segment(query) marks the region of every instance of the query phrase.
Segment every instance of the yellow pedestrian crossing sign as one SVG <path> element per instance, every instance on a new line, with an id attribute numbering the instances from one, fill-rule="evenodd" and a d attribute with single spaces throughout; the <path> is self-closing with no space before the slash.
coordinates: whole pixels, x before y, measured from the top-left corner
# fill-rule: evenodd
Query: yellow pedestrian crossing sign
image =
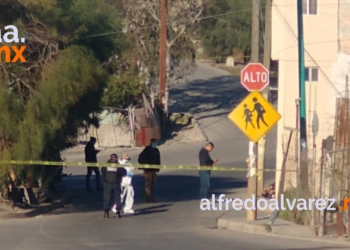
<path id="1" fill-rule="evenodd" d="M 257 91 L 252 91 L 227 117 L 253 142 L 257 143 L 259 139 L 263 136 L 280 120 L 281 116 L 269 102 Z"/>

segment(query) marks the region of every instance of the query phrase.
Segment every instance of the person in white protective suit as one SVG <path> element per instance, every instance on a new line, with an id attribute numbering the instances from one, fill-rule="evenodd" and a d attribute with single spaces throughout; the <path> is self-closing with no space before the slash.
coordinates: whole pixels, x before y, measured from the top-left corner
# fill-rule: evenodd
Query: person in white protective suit
<path id="1" fill-rule="evenodd" d="M 119 164 L 123 164 L 126 171 L 127 171 L 127 175 L 123 177 L 121 185 L 121 190 L 122 188 L 121 195 L 121 203 L 125 202 L 124 209 L 123 207 L 123 212 L 127 214 L 133 214 L 134 212 L 133 208 L 134 200 L 134 190 L 132 184 L 132 177 L 134 172 L 134 168 L 131 164 L 130 161 L 130 157 L 126 154 L 122 154 L 122 155 L 119 160 Z M 115 207 L 114 206 L 113 209 L 113 213 L 115 209 Z"/>

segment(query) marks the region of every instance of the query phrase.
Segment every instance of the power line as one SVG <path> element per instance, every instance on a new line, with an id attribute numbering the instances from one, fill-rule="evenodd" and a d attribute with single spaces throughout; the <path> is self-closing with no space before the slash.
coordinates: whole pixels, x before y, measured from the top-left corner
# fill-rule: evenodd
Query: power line
<path id="1" fill-rule="evenodd" d="M 223 13 L 212 15 L 205 16 L 199 19 L 200 21 L 203 20 L 218 17 L 227 15 L 232 14 L 236 14 L 246 12 L 248 12 L 252 10 L 251 8 L 247 8 L 249 9 L 245 9 L 236 11 L 231 11 Z M 93 38 L 94 37 L 104 36 L 118 34 L 125 33 L 127 32 L 121 31 L 114 31 L 116 32 L 98 33 L 100 34 L 91 35 L 80 38 L 79 39 Z M 158 27 L 160 26 L 157 24 L 151 24 L 153 25 L 149 25 L 142 27 L 131 29 L 129 29 L 129 31 L 136 30 L 140 30 Z M 167 22 L 167 25 L 171 23 L 169 22 Z"/>
<path id="2" fill-rule="evenodd" d="M 291 25 L 286 19 L 285 15 L 282 14 L 279 8 L 276 8 L 277 15 L 280 19 L 280 20 L 285 26 L 285 28 L 289 34 L 291 36 L 295 39 L 298 39 L 296 34 L 295 34 Z M 337 94 L 341 95 L 341 94 L 335 84 L 327 77 L 325 73 L 321 70 L 321 71 L 326 78 L 328 79 L 327 83 L 330 84 L 337 93 Z M 304 43 L 304 47 L 306 47 L 306 45 L 317 44 L 322 44 L 329 43 L 338 42 L 338 39 L 334 39 L 336 40 L 319 42 L 308 43 Z M 286 48 L 284 48 L 277 53 L 274 54 L 278 54 L 289 49 L 294 48 L 298 45 L 294 45 Z M 318 66 L 318 65 L 316 62 L 307 50 L 305 50 L 305 52 L 312 61 Z"/>
<path id="3" fill-rule="evenodd" d="M 204 16 L 198 20 L 204 20 L 217 17 L 226 16 L 232 14 L 236 14 L 241 13 L 248 12 L 252 11 L 252 8 L 245 8 L 247 9 L 243 9 L 234 11 L 230 11 L 222 13 L 211 15 Z M 98 33 L 100 34 L 91 35 L 80 38 L 78 39 L 84 39 L 96 37 L 112 35 L 126 33 L 126 31 L 114 31 L 116 32 Z M 332 6 L 336 8 L 340 8 L 342 6 L 350 6 L 350 4 L 333 4 L 319 3 L 318 6 L 328 6 L 326 7 Z M 159 27 L 159 25 L 157 24 L 151 24 L 153 25 L 149 25 L 142 27 L 132 29 L 128 29 L 128 31 L 139 30 L 140 30 Z M 289 9 L 295 9 L 291 7 L 296 7 L 296 4 L 280 4 L 272 3 L 272 6 L 281 7 L 289 7 Z M 261 11 L 266 8 L 264 7 L 266 6 L 261 6 Z M 225 20 L 225 21 L 226 22 L 230 23 L 230 22 Z M 171 23 L 169 22 L 168 21 L 167 25 Z M 220 20 L 223 21 L 224 21 L 224 20 Z"/>

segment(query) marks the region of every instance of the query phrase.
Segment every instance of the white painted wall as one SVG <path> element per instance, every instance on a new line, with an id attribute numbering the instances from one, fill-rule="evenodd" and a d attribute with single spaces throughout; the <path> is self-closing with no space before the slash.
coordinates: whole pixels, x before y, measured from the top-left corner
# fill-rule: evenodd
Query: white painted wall
<path id="1" fill-rule="evenodd" d="M 318 135 L 316 139 L 317 147 L 317 157 L 319 160 L 321 153 L 321 141 L 334 133 L 335 99 L 340 96 L 344 88 L 345 75 L 349 73 L 350 65 L 350 55 L 339 52 L 338 37 L 339 36 L 338 29 L 338 1 L 332 0 L 319 0 L 319 10 L 318 15 L 304 15 L 305 67 L 315 66 L 319 68 L 318 82 L 306 82 L 307 114 L 307 134 L 310 148 L 311 148 L 312 138 L 311 124 L 313 113 L 316 112 L 319 118 L 320 124 Z M 297 1 L 293 0 L 274 0 L 272 14 L 272 60 L 279 60 L 279 72 L 278 81 L 279 87 L 278 110 L 282 117 L 278 125 L 278 133 L 276 158 L 276 168 L 281 169 L 283 158 L 283 145 L 286 144 L 286 136 L 288 132 L 285 127 L 296 128 L 296 114 L 295 99 L 299 97 L 298 62 L 297 21 Z M 276 185 L 278 185 L 280 176 L 280 172 L 276 172 Z M 287 181 L 290 185 L 295 186 L 295 180 L 291 179 Z"/>

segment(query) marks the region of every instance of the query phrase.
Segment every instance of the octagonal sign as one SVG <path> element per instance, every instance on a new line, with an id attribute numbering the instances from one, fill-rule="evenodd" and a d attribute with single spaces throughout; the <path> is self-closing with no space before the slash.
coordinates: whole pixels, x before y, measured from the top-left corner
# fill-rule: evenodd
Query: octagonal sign
<path id="1" fill-rule="evenodd" d="M 249 91 L 261 91 L 266 87 L 269 85 L 269 72 L 262 64 L 258 63 L 251 63 L 242 69 L 240 79 L 241 77 L 241 84 Z"/>

